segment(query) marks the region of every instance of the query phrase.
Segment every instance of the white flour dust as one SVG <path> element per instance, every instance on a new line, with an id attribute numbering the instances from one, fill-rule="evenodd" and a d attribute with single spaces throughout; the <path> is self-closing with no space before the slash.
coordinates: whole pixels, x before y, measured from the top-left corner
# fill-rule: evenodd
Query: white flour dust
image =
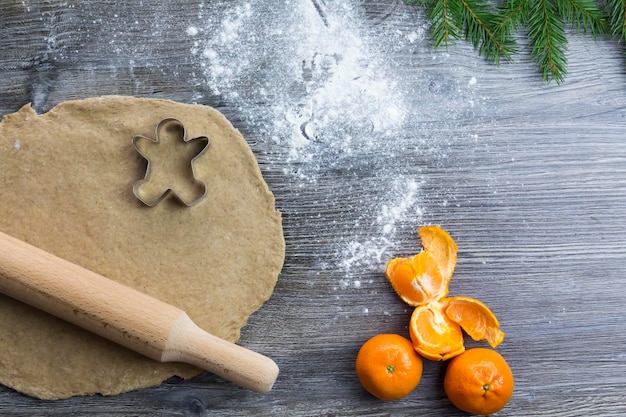
<path id="1" fill-rule="evenodd" d="M 388 259 L 387 258 L 393 251 L 394 245 L 393 238 L 398 233 L 397 224 L 406 222 L 409 218 L 413 222 L 419 221 L 422 215 L 421 207 L 417 204 L 419 199 L 420 184 L 414 182 L 404 183 L 399 181 L 390 187 L 391 193 L 400 197 L 390 200 L 387 204 L 383 203 L 379 206 L 373 229 L 379 232 L 363 241 L 359 240 L 354 240 L 346 243 L 340 263 L 342 267 L 348 270 L 354 267 L 364 267 L 371 264 L 384 265 Z"/>
<path id="2" fill-rule="evenodd" d="M 278 157 L 287 162 L 283 172 L 305 188 L 312 185 L 323 186 L 330 167 L 346 173 L 343 181 L 354 190 L 369 180 L 363 203 L 346 211 L 342 223 L 360 226 L 337 231 L 333 261 L 319 261 L 330 269 L 342 268 L 345 278 L 339 282 L 338 288 L 361 288 L 369 282 L 356 277 L 362 272 L 380 272 L 394 254 L 394 240 L 400 227 L 415 230 L 420 223 L 422 214 L 420 195 L 423 181 L 419 174 L 405 175 L 394 164 L 402 150 L 394 149 L 412 128 L 410 124 L 417 111 L 406 104 L 408 92 L 400 85 L 386 49 L 401 46 L 414 47 L 425 39 L 425 29 L 413 26 L 405 33 L 396 34 L 393 46 L 383 45 L 364 25 L 363 7 L 357 0 L 332 2 L 320 0 L 294 0 L 288 9 L 266 0 L 253 0 L 212 12 L 187 25 L 186 33 L 193 39 L 192 54 L 198 61 L 203 73 L 197 82 L 208 86 L 211 93 L 232 106 L 281 152 Z M 379 154 L 391 162 L 384 167 L 390 171 L 377 178 L 364 177 L 359 166 L 362 157 L 371 159 Z M 329 198 L 341 204 L 341 195 Z M 256 103 L 274 103 L 271 108 Z"/>

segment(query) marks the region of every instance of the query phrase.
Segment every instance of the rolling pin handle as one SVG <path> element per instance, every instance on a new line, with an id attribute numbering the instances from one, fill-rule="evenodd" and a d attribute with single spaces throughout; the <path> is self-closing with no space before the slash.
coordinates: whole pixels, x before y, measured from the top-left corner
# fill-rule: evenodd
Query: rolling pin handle
<path id="1" fill-rule="evenodd" d="M 182 362 L 189 363 L 211 372 L 242 387 L 257 392 L 266 392 L 270 391 L 279 373 L 279 368 L 273 360 L 263 355 L 227 341 L 206 332 L 199 327 L 183 311 L 173 327 L 161 358 L 161 362 Z"/>

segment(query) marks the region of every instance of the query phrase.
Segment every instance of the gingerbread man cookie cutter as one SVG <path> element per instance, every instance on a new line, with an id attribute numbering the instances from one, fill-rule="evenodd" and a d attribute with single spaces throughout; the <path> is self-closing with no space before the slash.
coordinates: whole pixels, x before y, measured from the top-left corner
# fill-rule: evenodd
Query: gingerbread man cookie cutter
<path id="1" fill-rule="evenodd" d="M 210 144 L 210 139 L 205 136 L 200 136 L 192 138 L 187 138 L 187 132 L 185 127 L 182 122 L 178 119 L 170 117 L 160 120 L 156 126 L 154 139 L 143 135 L 136 135 L 132 137 L 131 142 L 136 151 L 147 161 L 147 165 L 144 178 L 139 180 L 134 183 L 132 190 L 135 197 L 147 206 L 152 207 L 157 205 L 171 194 L 175 197 L 183 204 L 188 207 L 194 206 L 207 196 L 208 189 L 206 183 L 199 179 L 196 174 L 195 163 L 206 151 Z M 172 130 L 180 132 L 175 139 L 181 140 L 183 144 L 188 145 L 197 143 L 202 146 L 195 156 L 189 160 L 191 172 L 191 180 L 201 191 L 198 195 L 192 198 L 183 197 L 179 191 L 176 191 L 176 186 L 168 182 L 166 186 L 162 186 L 155 192 L 149 193 L 141 190 L 143 186 L 150 183 L 153 176 L 153 160 L 146 152 L 145 145 L 153 146 L 156 145 L 162 145 L 162 136 L 166 129 Z"/>

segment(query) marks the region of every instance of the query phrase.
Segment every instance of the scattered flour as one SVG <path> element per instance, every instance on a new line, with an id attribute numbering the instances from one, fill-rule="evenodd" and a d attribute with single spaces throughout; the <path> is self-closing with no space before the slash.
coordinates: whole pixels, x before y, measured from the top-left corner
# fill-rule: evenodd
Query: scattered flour
<path id="1" fill-rule="evenodd" d="M 379 269 L 385 265 L 394 248 L 394 237 L 398 234 L 397 225 L 409 222 L 414 225 L 420 221 L 422 214 L 421 208 L 418 204 L 419 198 L 420 184 L 412 181 L 406 183 L 399 180 L 389 187 L 391 198 L 386 202 L 382 202 L 377 208 L 378 213 L 372 228 L 376 233 L 372 236 L 348 241 L 341 249 L 339 265 L 348 271 L 357 268 L 370 268 L 376 265 Z"/>
<path id="2" fill-rule="evenodd" d="M 388 53 L 397 47 L 418 48 L 428 41 L 425 28 L 410 27 L 409 31 L 397 33 L 389 45 L 367 30 L 362 23 L 366 18 L 360 1 L 294 0 L 289 8 L 277 7 L 264 0 L 251 0 L 199 17 L 199 21 L 188 25 L 187 34 L 194 39 L 191 53 L 198 60 L 202 73 L 197 82 L 209 87 L 212 94 L 237 109 L 239 115 L 261 129 L 260 133 L 279 149 L 277 157 L 288 162 L 283 173 L 302 186 L 321 185 L 331 168 L 343 172 L 345 186 L 354 189 L 369 181 L 362 203 L 345 210 L 340 224 L 360 226 L 333 230 L 338 237 L 333 243 L 332 260 L 324 259 L 318 263 L 326 268 L 343 270 L 345 278 L 338 283 L 337 289 L 363 289 L 369 282 L 358 277 L 363 273 L 382 272 L 388 259 L 396 255 L 394 241 L 400 229 L 416 230 L 422 219 L 421 194 L 423 179 L 418 176 L 395 175 L 394 161 L 401 155 L 402 139 L 411 131 L 410 146 L 420 146 L 413 123 L 419 110 L 407 105 L 408 94 L 415 94 L 402 85 Z M 391 162 L 384 167 L 390 171 L 379 178 L 364 177 L 359 167 L 360 157 L 370 160 L 378 153 Z M 439 80 L 425 80 L 422 90 L 444 88 Z M 329 200 L 341 202 L 341 190 L 329 189 Z M 257 106 L 259 102 L 274 103 L 273 107 Z M 477 81 L 473 77 L 463 88 L 474 85 Z"/>

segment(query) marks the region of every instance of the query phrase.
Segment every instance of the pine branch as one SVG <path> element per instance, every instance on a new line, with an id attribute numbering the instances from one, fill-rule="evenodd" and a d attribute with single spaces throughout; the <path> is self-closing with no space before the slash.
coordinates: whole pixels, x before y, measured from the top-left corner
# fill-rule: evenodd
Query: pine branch
<path id="1" fill-rule="evenodd" d="M 409 0 L 409 4 L 421 4 L 429 9 L 429 17 L 431 24 L 431 33 L 436 49 L 445 44 L 445 48 L 456 40 L 464 38 L 471 43 L 481 56 L 485 57 L 488 61 L 499 64 L 501 57 L 511 61 L 512 55 L 517 52 L 516 43 L 510 34 L 501 34 L 496 25 L 498 16 L 491 9 L 486 0 Z"/>
<path id="2" fill-rule="evenodd" d="M 494 63 L 499 64 L 501 56 L 511 62 L 513 53 L 517 52 L 516 44 L 512 37 L 498 32 L 497 23 L 497 16 L 484 1 L 478 0 L 459 0 L 463 10 L 463 21 L 465 29 L 465 38 L 472 43 L 475 49 L 489 61 Z"/>
<path id="3" fill-rule="evenodd" d="M 458 0 L 436 0 L 428 2 L 430 10 L 430 18 L 432 26 L 432 36 L 435 44 L 435 48 L 439 48 L 443 45 L 448 48 L 449 43 L 454 43 L 454 40 L 461 39 L 462 16 L 458 7 Z"/>
<path id="4" fill-rule="evenodd" d="M 601 9 L 595 1 L 591 0 L 557 0 L 556 5 L 558 12 L 566 22 L 577 30 L 586 33 L 590 32 L 594 37 L 605 32 L 606 28 L 604 17 Z"/>
<path id="5" fill-rule="evenodd" d="M 568 41 L 565 30 L 566 24 L 576 30 L 596 37 L 601 34 L 609 32 L 617 41 L 626 43 L 626 0 L 501 0 L 498 8 L 493 10 L 491 6 L 494 2 L 490 0 L 406 0 L 410 4 L 421 5 L 429 10 L 432 36 L 436 49 L 445 44 L 446 48 L 455 40 L 463 38 L 472 44 L 479 54 L 491 62 L 498 64 L 503 56 L 509 62 L 518 50 L 514 37 L 525 27 L 532 48 L 531 55 L 541 69 L 545 81 L 555 80 L 559 85 L 563 82 L 567 73 L 567 49 Z"/>
<path id="6" fill-rule="evenodd" d="M 564 24 L 557 15 L 557 9 L 551 0 L 527 0 L 533 4 L 529 11 L 528 20 L 526 24 L 529 31 L 528 36 L 533 45 L 531 54 L 538 63 L 542 71 L 544 80 L 549 81 L 553 79 L 559 84 L 564 81 L 567 70 L 567 60 L 565 53 L 567 46 L 567 40 L 564 28 Z"/>
<path id="7" fill-rule="evenodd" d="M 607 0 L 608 18 L 608 24 L 611 35 L 620 42 L 626 42 L 626 0 Z"/>
<path id="8" fill-rule="evenodd" d="M 499 16 L 496 23 L 497 31 L 503 36 L 511 36 L 520 29 L 520 28 L 526 20 L 526 16 L 528 15 L 527 0 L 508 0 L 499 8 Z"/>

